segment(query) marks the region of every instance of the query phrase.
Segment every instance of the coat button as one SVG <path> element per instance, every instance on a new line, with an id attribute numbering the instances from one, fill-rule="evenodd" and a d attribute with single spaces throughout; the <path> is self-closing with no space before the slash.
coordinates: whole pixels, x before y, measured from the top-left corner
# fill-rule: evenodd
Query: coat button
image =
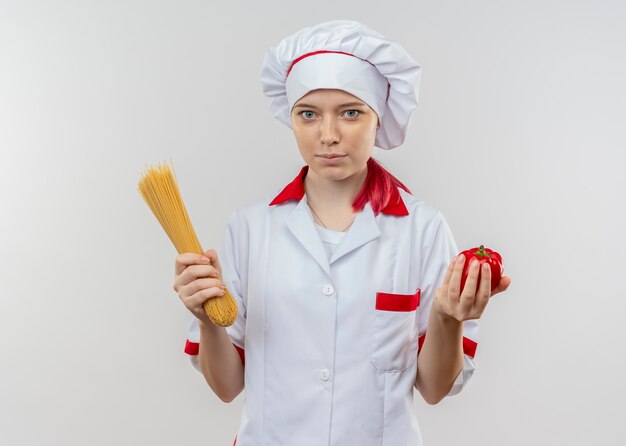
<path id="1" fill-rule="evenodd" d="M 334 292 L 334 288 L 332 285 L 328 284 L 323 287 L 323 293 L 327 296 L 329 296 L 333 294 Z"/>
<path id="2" fill-rule="evenodd" d="M 330 373 L 328 369 L 322 369 L 320 372 L 320 379 L 327 382 L 330 377 Z"/>

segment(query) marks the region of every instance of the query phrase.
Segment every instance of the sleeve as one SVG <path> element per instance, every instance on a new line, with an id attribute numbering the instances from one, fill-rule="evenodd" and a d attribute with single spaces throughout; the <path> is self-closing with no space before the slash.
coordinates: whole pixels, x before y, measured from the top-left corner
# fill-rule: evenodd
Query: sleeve
<path id="1" fill-rule="evenodd" d="M 244 290 L 246 280 L 242 281 L 241 268 L 242 253 L 238 251 L 237 243 L 238 237 L 238 213 L 236 212 L 229 218 L 218 255 L 222 269 L 222 275 L 228 289 L 238 305 L 237 317 L 233 325 L 226 327 L 226 331 L 234 347 L 240 355 L 242 363 L 245 367 L 245 343 L 246 311 Z M 197 318 L 193 317 L 188 329 L 184 352 L 188 354 L 192 365 L 201 372 L 198 359 L 200 332 Z"/>
<path id="2" fill-rule="evenodd" d="M 441 285 L 451 259 L 460 253 L 448 224 L 441 212 L 437 213 L 431 224 L 431 230 L 427 230 L 423 243 L 421 264 L 422 278 L 422 291 L 420 299 L 420 306 L 418 326 L 418 349 L 421 349 L 426 336 L 426 331 L 433 299 L 437 288 Z M 476 369 L 477 365 L 474 359 L 478 340 L 478 319 L 463 321 L 463 342 L 464 362 L 463 367 L 447 396 L 457 395 L 465 387 Z"/>

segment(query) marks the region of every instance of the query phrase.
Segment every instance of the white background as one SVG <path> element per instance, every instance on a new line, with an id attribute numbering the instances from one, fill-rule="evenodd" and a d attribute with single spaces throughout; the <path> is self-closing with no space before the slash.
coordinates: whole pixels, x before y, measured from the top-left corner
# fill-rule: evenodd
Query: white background
<path id="1" fill-rule="evenodd" d="M 218 246 L 227 217 L 236 209 L 288 183 L 303 165 L 290 129 L 271 117 L 258 77 L 265 50 L 296 30 L 323 21 L 342 18 L 358 20 L 403 45 L 424 68 L 417 106 L 405 145 L 386 153 L 377 148 L 374 155 L 421 198 L 443 210 L 461 249 L 483 244 L 501 251 L 512 286 L 491 302 L 482 318 L 477 372 L 465 391 L 432 407 L 416 397 L 416 409 L 426 446 L 473 445 L 619 445 L 625 437 L 624 323 L 625 209 L 626 4 L 622 1 L 504 0 L 246 2 L 174 1 L 0 1 L 0 443 L 8 445 L 231 445 L 239 423 L 243 396 L 226 405 L 213 394 L 182 352 L 190 315 L 172 289 L 175 251 L 135 188 L 145 165 L 172 159 L 191 218 L 205 248 Z"/>

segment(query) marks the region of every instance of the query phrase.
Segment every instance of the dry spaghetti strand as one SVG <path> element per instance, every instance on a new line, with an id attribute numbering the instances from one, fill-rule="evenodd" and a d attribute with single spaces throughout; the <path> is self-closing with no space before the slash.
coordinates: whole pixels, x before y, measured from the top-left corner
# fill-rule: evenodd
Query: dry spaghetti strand
<path id="1" fill-rule="evenodd" d="M 191 252 L 199 254 L 204 253 L 193 227 L 181 196 L 175 175 L 173 164 L 169 166 L 165 163 L 160 163 L 153 167 L 147 167 L 138 184 L 138 191 L 161 225 L 179 253 Z M 237 317 L 237 304 L 227 288 L 224 295 L 209 299 L 203 304 L 206 314 L 214 324 L 224 327 L 232 325 Z"/>

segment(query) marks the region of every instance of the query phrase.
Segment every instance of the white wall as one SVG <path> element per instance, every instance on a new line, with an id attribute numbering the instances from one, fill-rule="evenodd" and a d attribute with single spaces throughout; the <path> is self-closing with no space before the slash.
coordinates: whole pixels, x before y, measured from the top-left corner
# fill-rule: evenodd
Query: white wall
<path id="1" fill-rule="evenodd" d="M 444 211 L 461 248 L 483 243 L 501 251 L 513 282 L 510 291 L 493 299 L 482 319 L 477 372 L 466 391 L 435 406 L 415 401 L 426 446 L 471 445 L 585 444 L 619 445 L 626 435 L 623 328 L 624 318 L 625 193 L 626 7 L 622 1 L 366 1 L 265 2 L 153 1 L 0 1 L 0 443 L 10 445 L 231 445 L 238 425 L 243 395 L 227 405 L 215 397 L 181 351 L 190 315 L 172 290 L 175 251 L 135 189 L 145 165 L 172 158 L 189 211 L 205 248 L 218 245 L 226 219 L 235 209 L 290 181 L 302 164 L 291 131 L 272 117 L 260 87 L 259 72 L 265 49 L 299 28 L 335 18 L 355 19 L 401 43 L 423 67 L 420 101 L 403 147 L 375 155 L 419 196 Z"/>

